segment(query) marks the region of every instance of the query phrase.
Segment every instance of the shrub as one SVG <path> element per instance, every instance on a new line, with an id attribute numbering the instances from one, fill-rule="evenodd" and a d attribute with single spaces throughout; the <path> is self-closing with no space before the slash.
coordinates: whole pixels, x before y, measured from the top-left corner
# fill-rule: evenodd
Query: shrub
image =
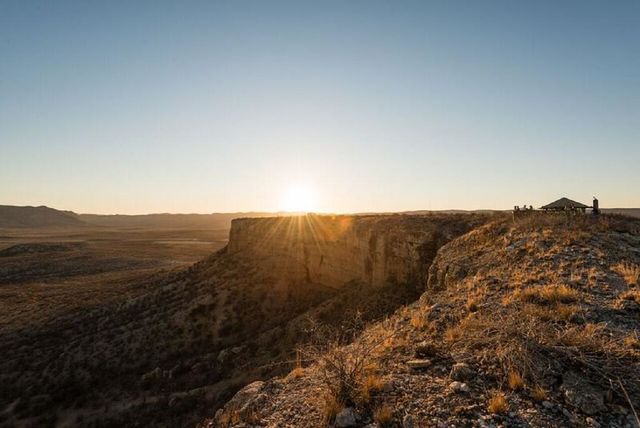
<path id="1" fill-rule="evenodd" d="M 312 325 L 312 334 L 313 340 L 301 350 L 306 359 L 317 362 L 317 366 L 321 380 L 335 401 L 344 405 L 353 405 L 363 400 L 363 391 L 372 392 L 371 387 L 378 385 L 378 380 L 371 376 L 371 368 L 375 353 L 390 337 L 384 336 L 376 337 L 370 340 L 355 340 L 362 329 L 362 319 L 357 315 L 354 320 L 338 328 L 328 330 L 326 326 Z M 347 343 L 352 343 L 348 346 L 342 346 Z"/>

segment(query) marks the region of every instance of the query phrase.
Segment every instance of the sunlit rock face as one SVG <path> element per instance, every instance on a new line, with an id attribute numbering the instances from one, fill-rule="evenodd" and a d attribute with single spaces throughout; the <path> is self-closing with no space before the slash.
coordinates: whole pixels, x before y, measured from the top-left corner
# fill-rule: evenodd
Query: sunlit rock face
<path id="1" fill-rule="evenodd" d="M 429 266 L 440 246 L 486 221 L 487 216 L 471 214 L 432 214 L 428 215 L 390 215 L 348 216 L 311 215 L 270 218 L 247 218 L 233 220 L 228 248 L 230 254 L 250 258 L 262 269 L 268 270 L 278 282 L 290 284 L 294 283 L 311 283 L 338 288 L 351 281 L 365 283 L 375 287 L 390 283 L 424 285 Z"/>

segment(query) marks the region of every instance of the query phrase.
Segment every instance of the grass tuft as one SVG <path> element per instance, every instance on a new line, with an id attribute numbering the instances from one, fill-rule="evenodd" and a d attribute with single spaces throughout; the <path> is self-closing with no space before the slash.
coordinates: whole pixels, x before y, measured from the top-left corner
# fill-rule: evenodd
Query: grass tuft
<path id="1" fill-rule="evenodd" d="M 361 396 L 363 402 L 367 403 L 372 399 L 372 395 L 382 390 L 384 383 L 381 377 L 375 374 L 368 374 L 362 383 L 361 390 Z"/>
<path id="2" fill-rule="evenodd" d="M 524 380 L 522 376 L 519 372 L 515 371 L 511 371 L 508 376 L 508 384 L 510 389 L 514 391 L 516 391 L 524 387 Z"/>
<path id="3" fill-rule="evenodd" d="M 519 300 L 525 303 L 548 304 L 561 303 L 565 304 L 577 302 L 580 294 L 575 290 L 565 285 L 547 285 L 542 287 L 530 287 L 514 291 L 514 297 Z"/>
<path id="4" fill-rule="evenodd" d="M 611 269 L 621 275 L 629 286 L 636 286 L 640 285 L 640 266 L 630 263 L 620 263 L 615 266 Z"/>
<path id="5" fill-rule="evenodd" d="M 374 419 L 379 425 L 383 427 L 390 427 L 393 419 L 393 411 L 391 407 L 387 404 L 383 404 L 383 405 L 376 409 L 374 413 Z"/>
<path id="6" fill-rule="evenodd" d="M 532 398 L 537 401 L 542 401 L 547 400 L 547 394 L 546 390 L 542 387 L 538 385 L 537 385 L 532 389 L 531 394 Z"/>
<path id="7" fill-rule="evenodd" d="M 504 413 L 508 410 L 508 406 L 507 401 L 505 395 L 501 392 L 495 392 L 492 396 L 489 401 L 488 409 L 490 413 L 495 414 L 500 414 Z"/>

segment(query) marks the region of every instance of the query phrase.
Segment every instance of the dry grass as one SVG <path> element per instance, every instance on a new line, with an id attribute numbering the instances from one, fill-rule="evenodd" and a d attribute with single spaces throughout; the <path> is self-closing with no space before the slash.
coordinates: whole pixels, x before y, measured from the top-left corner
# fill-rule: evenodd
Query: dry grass
<path id="1" fill-rule="evenodd" d="M 630 263 L 624 262 L 626 263 L 620 263 L 615 266 L 611 269 L 621 275 L 629 286 L 636 286 L 640 285 L 640 266 Z"/>
<path id="2" fill-rule="evenodd" d="M 374 419 L 377 423 L 383 427 L 387 427 L 391 425 L 393 418 L 393 411 L 391 407 L 387 404 L 383 404 L 383 405 L 376 409 L 374 413 Z"/>
<path id="3" fill-rule="evenodd" d="M 516 290 L 513 295 L 514 298 L 525 303 L 548 304 L 554 304 L 561 303 L 565 304 L 577 302 L 580 294 L 575 290 L 565 285 L 546 285 L 542 287 L 532 287 Z"/>
<path id="4" fill-rule="evenodd" d="M 345 407 L 344 403 L 339 400 L 335 395 L 330 393 L 324 396 L 323 418 L 325 426 L 331 424 L 335 419 L 336 415 L 342 411 Z"/>
<path id="5" fill-rule="evenodd" d="M 381 391 L 384 385 L 382 378 L 376 374 L 368 374 L 365 378 L 361 386 L 361 397 L 363 402 L 366 403 L 370 402 L 371 399 L 374 394 Z"/>
<path id="6" fill-rule="evenodd" d="M 515 371 L 511 371 L 508 376 L 508 385 L 511 390 L 516 391 L 524 387 L 524 380 L 522 376 L 519 372 Z"/>
<path id="7" fill-rule="evenodd" d="M 461 327 L 458 324 L 457 326 L 453 326 L 446 329 L 444 336 L 445 340 L 450 343 L 454 343 L 460 340 L 463 334 Z"/>
<path id="8" fill-rule="evenodd" d="M 299 378 L 303 376 L 305 372 L 304 368 L 302 366 L 302 353 L 300 350 L 296 350 L 296 363 L 295 368 L 291 371 L 287 377 L 290 378 L 295 379 Z"/>
<path id="9" fill-rule="evenodd" d="M 638 304 L 640 304 L 640 290 L 629 290 L 619 295 L 620 299 L 632 301 Z"/>
<path id="10" fill-rule="evenodd" d="M 640 349 L 640 340 L 637 335 L 638 334 L 634 332 L 634 334 L 632 334 L 626 337 L 623 342 L 626 347 L 633 350 L 637 350 Z"/>
<path id="11" fill-rule="evenodd" d="M 423 313 L 419 311 L 418 313 L 414 314 L 411 318 L 410 323 L 415 329 L 422 330 L 426 328 L 429 324 L 429 323 L 426 318 L 426 317 Z"/>
<path id="12" fill-rule="evenodd" d="M 579 307 L 576 305 L 569 305 L 559 304 L 551 306 L 543 306 L 532 304 L 526 304 L 522 309 L 523 313 L 538 318 L 543 321 L 560 321 L 567 322 L 572 320 L 579 312 Z"/>
<path id="13" fill-rule="evenodd" d="M 286 376 L 291 379 L 296 379 L 301 377 L 304 376 L 305 372 L 304 368 L 300 367 L 296 367 Z"/>
<path id="14" fill-rule="evenodd" d="M 463 358 L 467 356 L 496 362 L 503 372 L 504 378 L 508 381 L 512 370 L 516 368 L 524 383 L 529 379 L 533 383 L 552 374 L 559 374 L 556 370 L 561 367 L 581 367 L 582 374 L 591 382 L 599 385 L 605 390 L 610 389 L 609 379 L 622 378 L 633 397 L 640 393 L 640 389 L 634 381 L 637 377 L 637 352 L 623 345 L 623 338 L 607 332 L 605 324 L 589 324 L 574 326 L 570 324 L 566 327 L 545 321 L 517 310 L 515 306 L 502 307 L 498 310 L 487 312 L 480 316 L 468 317 L 445 334 L 446 341 L 455 336 L 456 341 L 450 344 L 452 351 Z"/>
<path id="15" fill-rule="evenodd" d="M 507 412 L 508 408 L 508 404 L 504 393 L 500 392 L 495 392 L 491 397 L 489 401 L 488 408 L 489 412 L 493 414 L 501 414 Z"/>
<path id="16" fill-rule="evenodd" d="M 531 396 L 534 400 L 538 401 L 542 401 L 547 400 L 548 396 L 546 390 L 542 387 L 538 385 L 531 390 Z"/>

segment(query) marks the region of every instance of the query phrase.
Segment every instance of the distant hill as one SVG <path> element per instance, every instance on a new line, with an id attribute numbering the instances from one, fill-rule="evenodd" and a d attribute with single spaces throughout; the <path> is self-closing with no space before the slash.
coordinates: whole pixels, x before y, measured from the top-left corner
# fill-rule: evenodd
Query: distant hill
<path id="1" fill-rule="evenodd" d="M 85 227 L 89 226 L 115 228 L 162 229 L 201 229 L 205 230 L 224 229 L 229 229 L 232 219 L 242 217 L 267 217 L 281 215 L 283 213 L 270 213 L 258 212 L 236 213 L 188 214 L 171 214 L 167 213 L 138 215 L 111 215 L 89 214 L 77 214 L 71 211 L 63 211 L 44 206 L 18 206 L 0 205 L 0 228 L 45 228 L 68 227 Z"/>
<path id="2" fill-rule="evenodd" d="M 268 217 L 278 215 L 273 213 L 261 213 L 252 212 L 248 213 L 223 213 L 201 214 L 171 214 L 165 213 L 157 214 L 135 215 L 110 215 L 80 214 L 78 217 L 83 221 L 91 225 L 106 227 L 131 228 L 174 229 L 180 229 L 184 228 L 193 229 L 226 229 L 230 228 L 232 219 L 242 217 Z"/>
<path id="3" fill-rule="evenodd" d="M 32 228 L 55 227 L 81 227 L 86 224 L 79 219 L 75 213 L 68 211 L 62 211 L 44 206 L 32 207 L 34 206 L 10 206 L 0 205 L 0 228 Z"/>
<path id="4" fill-rule="evenodd" d="M 640 208 L 605 208 L 601 210 L 605 213 L 615 214 L 619 214 L 628 216 L 633 217 L 640 218 Z"/>

